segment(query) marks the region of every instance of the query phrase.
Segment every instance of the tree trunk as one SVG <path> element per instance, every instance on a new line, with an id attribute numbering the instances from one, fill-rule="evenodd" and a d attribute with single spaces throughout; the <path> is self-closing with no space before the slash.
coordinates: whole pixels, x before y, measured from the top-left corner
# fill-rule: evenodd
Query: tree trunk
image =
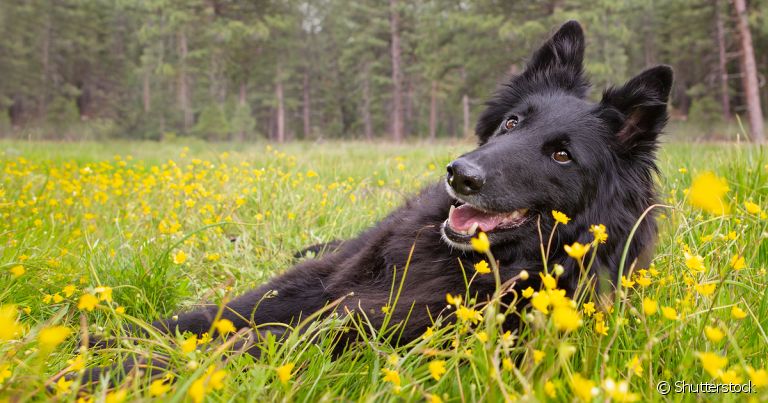
<path id="1" fill-rule="evenodd" d="M 472 135 L 470 127 L 470 102 L 468 94 L 467 95 L 466 71 L 463 66 L 459 72 L 464 83 L 463 86 L 462 104 L 463 118 L 463 129 L 462 136 L 468 138 Z"/>
<path id="2" fill-rule="evenodd" d="M 310 77 L 309 73 L 308 68 L 304 70 L 303 85 L 303 134 L 305 140 L 311 138 L 311 98 Z"/>
<path id="3" fill-rule="evenodd" d="M 187 40 L 186 34 L 183 28 L 178 32 L 178 48 L 180 61 L 178 81 L 178 101 L 183 117 L 183 129 L 185 133 L 189 131 L 192 126 L 194 117 L 193 116 L 190 104 L 189 84 L 186 63 L 188 53 Z"/>
<path id="4" fill-rule="evenodd" d="M 414 95 L 414 84 L 412 79 L 406 77 L 405 81 L 404 104 L 403 131 L 403 136 L 408 137 L 413 131 L 413 126 L 415 119 L 415 110 L 413 101 Z"/>
<path id="5" fill-rule="evenodd" d="M 720 90 L 721 105 L 724 121 L 730 121 L 731 117 L 731 112 L 728 79 L 727 62 L 725 36 L 720 0 L 714 0 L 716 33 L 716 39 L 718 47 L 718 67 Z"/>
<path id="6" fill-rule="evenodd" d="M 50 14 L 46 14 L 41 53 L 42 70 L 41 75 L 41 88 L 38 107 L 38 118 L 44 120 L 46 119 L 49 88 L 48 79 L 50 75 L 50 53 L 51 31 L 51 19 Z"/>
<path id="7" fill-rule="evenodd" d="M 646 9 L 643 16 L 643 23 L 644 27 L 643 38 L 643 48 L 645 67 L 647 68 L 656 64 L 656 52 L 655 35 L 656 31 L 653 26 L 653 9 Z"/>
<path id="8" fill-rule="evenodd" d="M 142 81 L 142 94 L 143 110 L 146 115 L 151 111 L 151 98 L 150 73 L 150 69 L 145 67 L 143 74 Z"/>
<path id="9" fill-rule="evenodd" d="M 279 143 L 285 143 L 285 116 L 284 93 L 282 78 L 282 70 L 280 65 L 278 63 L 276 70 L 275 93 L 277 103 L 276 116 L 276 141 Z"/>
<path id="10" fill-rule="evenodd" d="M 438 93 L 438 81 L 434 79 L 431 83 L 430 100 L 429 128 L 429 138 L 430 142 L 434 142 L 436 138 L 437 124 L 437 109 L 438 103 L 437 99 Z"/>
<path id="11" fill-rule="evenodd" d="M 364 73 L 362 90 L 363 102 L 362 111 L 365 136 L 368 141 L 373 141 L 373 128 L 371 112 L 370 76 L 370 64 L 366 62 L 363 68 Z"/>
<path id="12" fill-rule="evenodd" d="M 402 98 L 402 83 L 401 56 L 400 31 L 400 20 L 398 6 L 398 0 L 389 0 L 390 16 L 391 54 L 393 87 L 392 118 L 392 137 L 395 142 L 402 142 L 404 135 L 404 122 Z"/>
<path id="13" fill-rule="evenodd" d="M 238 103 L 240 108 L 247 108 L 247 85 L 245 81 L 240 82 L 239 90 Z M 237 134 L 237 139 L 240 143 L 245 141 L 246 133 L 242 127 L 241 130 Z"/>
<path id="14" fill-rule="evenodd" d="M 465 92 L 462 97 L 463 122 L 463 136 L 467 138 L 472 136 L 470 125 L 470 102 L 469 97 Z"/>
<path id="15" fill-rule="evenodd" d="M 751 34 L 749 29 L 747 12 L 745 0 L 734 0 L 734 5 L 737 16 L 737 25 L 739 33 L 742 62 L 742 79 L 747 107 L 750 129 L 753 141 L 759 143 L 763 143 L 765 139 L 763 128 L 764 122 L 760 102 L 758 77 Z"/>

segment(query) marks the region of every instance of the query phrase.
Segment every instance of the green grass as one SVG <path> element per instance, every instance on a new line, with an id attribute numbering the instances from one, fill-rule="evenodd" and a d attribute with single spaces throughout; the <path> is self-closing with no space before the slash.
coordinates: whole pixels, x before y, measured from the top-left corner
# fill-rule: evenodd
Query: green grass
<path id="1" fill-rule="evenodd" d="M 75 385 L 57 392 L 45 391 L 77 353 L 77 335 L 117 332 L 128 323 L 146 326 L 148 322 L 210 300 L 217 303 L 257 285 L 293 264 L 292 253 L 312 243 L 351 237 L 377 221 L 425 184 L 441 179 L 446 162 L 470 148 L 472 144 L 403 145 L 351 143 L 293 144 L 279 147 L 192 143 L 184 150 L 181 145 L 149 143 L 76 144 L 0 142 L 0 306 L 13 306 L 11 318 L 0 309 L 0 400 L 47 400 L 53 394 L 63 401 L 76 401 Z M 437 327 L 431 337 L 397 349 L 375 336 L 335 359 L 329 353 L 333 335 L 345 326 L 365 326 L 338 320 L 311 325 L 326 336 L 311 344 L 293 334 L 284 344 L 270 343 L 262 359 L 223 354 L 216 340 L 186 354 L 179 348 L 185 337 L 156 337 L 102 351 L 87 351 L 82 355 L 88 366 L 123 360 L 127 354 L 154 352 L 170 356 L 174 381 L 158 401 L 187 401 L 189 390 L 210 366 L 227 371 L 222 386 L 206 392 L 211 401 L 423 400 L 439 396 L 446 401 L 493 401 L 527 397 L 540 400 L 573 401 L 572 379 L 576 373 L 594 383 L 597 401 L 611 397 L 605 381 L 628 382 L 630 393 L 639 400 L 708 400 L 708 395 L 682 394 L 658 395 L 655 385 L 660 381 L 712 382 L 761 380 L 759 370 L 768 367 L 768 219 L 746 211 L 744 201 L 752 201 L 768 212 L 768 160 L 763 149 L 746 145 L 666 143 L 660 156 L 662 202 L 673 207 L 663 212 L 651 284 L 621 291 L 617 311 L 602 313 L 606 336 L 594 330 L 599 320 L 582 312 L 582 326 L 568 334 L 556 330 L 550 317 L 533 310 L 521 314 L 531 323 L 518 339 L 504 342 L 492 313 L 483 310 L 484 320 L 472 329 L 462 325 Z M 730 214 L 720 217 L 699 211 L 685 202 L 693 176 L 709 170 L 728 181 Z M 113 302 L 101 301 L 94 311 L 78 310 L 79 298 L 103 285 L 113 288 Z M 39 339 L 39 331 L 54 326 L 66 326 L 72 333 L 50 353 Z M 120 387 L 128 400 L 152 400 L 148 379 L 138 378 Z M 728 359 L 717 379 L 703 368 L 698 352 L 713 352 Z M 644 297 L 677 311 L 679 321 L 642 313 Z M 695 273 L 686 267 L 685 250 L 704 258 L 705 271 Z M 428 363 L 445 360 L 446 372 L 438 381 L 431 376 Z M 278 381 L 276 368 L 288 363 L 296 365 L 286 383 Z M 17 312 L 22 329 L 3 342 L 1 328 L 13 326 Z M 705 337 L 705 328 L 719 328 L 725 336 L 718 342 Z M 735 271 L 730 263 L 733 255 L 743 255 L 747 267 Z M 398 372 L 400 388 L 385 379 L 385 370 Z M 705 296 L 695 286 L 716 283 L 714 293 Z M 98 402 L 109 392 L 102 384 L 91 395 Z M 745 310 L 747 317 L 739 320 L 731 315 L 733 305 Z M 755 389 L 754 398 L 768 399 L 767 386 Z M 726 401 L 741 400 L 744 396 L 730 394 L 717 397 Z M 25 272 L 16 278 L 11 269 L 20 266 Z M 68 284 L 76 287 L 69 297 L 63 291 Z M 187 256 L 183 263 L 179 263 L 179 250 Z"/>

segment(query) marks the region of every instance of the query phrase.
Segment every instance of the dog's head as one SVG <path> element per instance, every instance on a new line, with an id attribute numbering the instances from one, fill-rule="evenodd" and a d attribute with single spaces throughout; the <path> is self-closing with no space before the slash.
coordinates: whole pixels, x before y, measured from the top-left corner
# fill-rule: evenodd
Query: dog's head
<path id="1" fill-rule="evenodd" d="M 603 180 L 607 174 L 651 176 L 654 169 L 658 135 L 667 120 L 666 104 L 672 83 L 672 70 L 667 66 L 659 66 L 646 70 L 619 87 L 606 90 L 599 104 L 585 100 L 589 84 L 583 73 L 584 36 L 580 25 L 573 20 L 565 24 L 534 53 L 524 72 L 501 85 L 480 117 L 476 129 L 480 146 L 447 165 L 446 187 L 456 202 L 442 228 L 444 239 L 455 248 L 467 249 L 471 238 L 478 230 L 487 233 L 493 246 L 535 235 L 536 217 L 540 216 L 544 228 L 552 222 L 551 210 L 561 211 L 574 218 L 595 203 L 601 186 L 613 186 Z"/>

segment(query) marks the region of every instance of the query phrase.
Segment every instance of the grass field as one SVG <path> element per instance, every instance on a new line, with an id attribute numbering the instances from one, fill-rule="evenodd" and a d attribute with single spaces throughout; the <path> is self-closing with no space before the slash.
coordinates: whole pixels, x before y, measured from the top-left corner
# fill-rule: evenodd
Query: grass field
<path id="1" fill-rule="evenodd" d="M 581 301 L 573 331 L 558 331 L 553 317 L 533 308 L 521 314 L 530 324 L 519 338 L 501 335 L 493 312 L 480 311 L 484 318 L 475 328 L 462 325 L 440 327 L 411 345 L 395 348 L 374 337 L 335 359 L 328 353 L 331 336 L 311 344 L 291 335 L 282 345 L 270 342 L 261 360 L 223 354 L 218 340 L 195 340 L 186 335 L 155 337 L 101 351 L 77 351 L 78 335 L 118 332 L 125 324 L 141 325 L 203 302 L 218 302 L 251 288 L 293 264 L 293 253 L 309 244 L 353 236 L 378 220 L 425 184 L 441 179 L 444 165 L 472 144 L 409 145 L 401 146 L 356 143 L 292 144 L 283 147 L 191 144 L 187 146 L 151 143 L 72 144 L 6 142 L 0 146 L 0 401 L 74 400 L 243 401 L 406 400 L 410 401 L 595 400 L 631 401 L 712 399 L 714 395 L 674 393 L 674 382 L 752 383 L 754 400 L 768 400 L 768 216 L 768 159 L 763 148 L 725 144 L 665 144 L 660 157 L 662 202 L 673 207 L 662 212 L 659 244 L 653 265 L 627 279 L 614 307 L 594 312 Z M 55 380 L 58 373 L 120 361 L 132 353 L 168 355 L 172 363 L 167 382 L 136 378 L 113 390 L 100 386 L 89 395 L 78 396 L 78 384 Z M 707 170 L 728 181 L 727 215 L 710 214 L 686 203 L 691 180 Z M 672 383 L 673 392 L 665 397 L 656 391 L 660 380 Z M 320 333 L 333 333 L 337 323 L 317 324 Z M 726 401 L 743 400 L 745 395 L 723 394 L 715 398 Z"/>

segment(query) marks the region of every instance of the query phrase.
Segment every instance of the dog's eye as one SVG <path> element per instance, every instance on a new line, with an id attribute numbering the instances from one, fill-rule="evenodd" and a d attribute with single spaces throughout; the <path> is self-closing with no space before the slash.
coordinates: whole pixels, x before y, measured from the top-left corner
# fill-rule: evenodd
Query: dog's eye
<path id="1" fill-rule="evenodd" d="M 570 162 L 572 158 L 568 152 L 564 150 L 560 150 L 552 154 L 552 159 L 559 163 L 563 164 L 566 163 Z"/>
<path id="2" fill-rule="evenodd" d="M 504 126 L 506 130 L 510 130 L 514 128 L 518 125 L 519 121 L 518 117 L 513 115 L 504 122 Z"/>

